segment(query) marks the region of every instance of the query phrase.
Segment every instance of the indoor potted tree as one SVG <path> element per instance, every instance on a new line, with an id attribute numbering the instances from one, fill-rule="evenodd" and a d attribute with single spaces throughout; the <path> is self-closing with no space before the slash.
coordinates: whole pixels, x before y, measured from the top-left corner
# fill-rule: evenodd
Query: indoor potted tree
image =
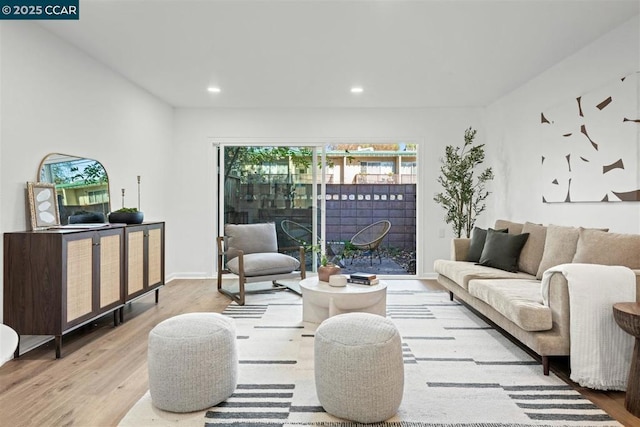
<path id="1" fill-rule="evenodd" d="M 445 191 L 435 195 L 434 200 L 441 205 L 446 211 L 445 221 L 452 225 L 456 237 L 461 237 L 463 230 L 468 238 L 474 226 L 477 216 L 484 211 L 486 206 L 484 202 L 490 193 L 485 190 L 485 184 L 494 177 L 491 167 L 485 169 L 476 176 L 475 172 L 476 167 L 483 163 L 485 158 L 484 144 L 474 146 L 473 141 L 476 135 L 477 131 L 471 128 L 465 130 L 463 147 L 446 146 L 445 158 L 441 160 L 442 165 L 440 169 L 442 175 L 437 179 Z"/>

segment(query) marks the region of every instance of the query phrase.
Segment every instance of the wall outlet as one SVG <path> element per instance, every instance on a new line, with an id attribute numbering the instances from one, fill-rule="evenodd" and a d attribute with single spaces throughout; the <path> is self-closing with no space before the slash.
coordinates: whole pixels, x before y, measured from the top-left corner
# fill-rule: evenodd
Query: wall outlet
<path id="1" fill-rule="evenodd" d="M 444 238 L 445 236 L 445 230 L 441 228 L 440 230 L 439 228 L 439 238 Z"/>

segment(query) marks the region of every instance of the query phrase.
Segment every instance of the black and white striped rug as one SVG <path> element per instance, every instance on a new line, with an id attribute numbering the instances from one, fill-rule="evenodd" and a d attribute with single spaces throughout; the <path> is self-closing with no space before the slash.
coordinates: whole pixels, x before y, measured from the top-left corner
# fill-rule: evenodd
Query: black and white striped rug
<path id="1" fill-rule="evenodd" d="M 397 415 L 386 422 L 367 426 L 401 427 L 452 426 L 464 427 L 541 426 L 620 426 L 614 420 L 554 375 L 544 376 L 540 364 L 462 305 L 449 301 L 448 293 L 396 288 L 389 286 L 387 300 L 387 316 L 395 322 L 402 336 L 405 364 L 405 386 L 403 400 Z M 237 390 L 228 400 L 205 411 L 188 414 L 172 414 L 153 408 L 148 392 L 121 421 L 120 426 L 195 426 L 204 427 L 307 426 L 348 427 L 357 425 L 325 413 L 316 396 L 313 366 L 313 345 L 316 326 L 302 322 L 302 300 L 293 293 L 281 293 L 252 295 L 244 307 L 231 305 L 222 313 L 235 319 L 238 333 L 239 377 Z"/>

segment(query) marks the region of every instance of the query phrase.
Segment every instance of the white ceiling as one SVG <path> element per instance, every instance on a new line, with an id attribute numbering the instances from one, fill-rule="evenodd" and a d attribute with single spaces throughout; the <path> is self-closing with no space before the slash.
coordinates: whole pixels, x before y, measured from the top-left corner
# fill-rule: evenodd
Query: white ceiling
<path id="1" fill-rule="evenodd" d="M 239 0 L 82 0 L 80 4 L 80 21 L 42 21 L 43 26 L 171 105 L 181 107 L 431 107 L 484 106 L 498 99 L 640 12 L 640 0 L 505 0 L 339 1 L 299 0 L 295 1 Z M 205 91 L 208 85 L 220 86 L 222 92 L 214 95 Z M 362 85 L 365 93 L 354 95 L 348 90 L 354 85 Z"/>

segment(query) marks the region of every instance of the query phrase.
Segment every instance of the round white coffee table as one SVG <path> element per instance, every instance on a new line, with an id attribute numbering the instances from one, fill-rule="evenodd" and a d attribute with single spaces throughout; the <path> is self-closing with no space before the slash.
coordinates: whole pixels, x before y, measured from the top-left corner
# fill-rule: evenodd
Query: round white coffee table
<path id="1" fill-rule="evenodd" d="M 300 285 L 303 301 L 303 321 L 318 324 L 330 317 L 338 314 L 352 312 L 364 312 L 386 316 L 386 294 L 387 284 L 382 281 L 373 286 L 353 284 L 348 284 L 343 287 L 334 287 L 325 282 L 320 282 L 316 276 L 301 280 Z"/>

